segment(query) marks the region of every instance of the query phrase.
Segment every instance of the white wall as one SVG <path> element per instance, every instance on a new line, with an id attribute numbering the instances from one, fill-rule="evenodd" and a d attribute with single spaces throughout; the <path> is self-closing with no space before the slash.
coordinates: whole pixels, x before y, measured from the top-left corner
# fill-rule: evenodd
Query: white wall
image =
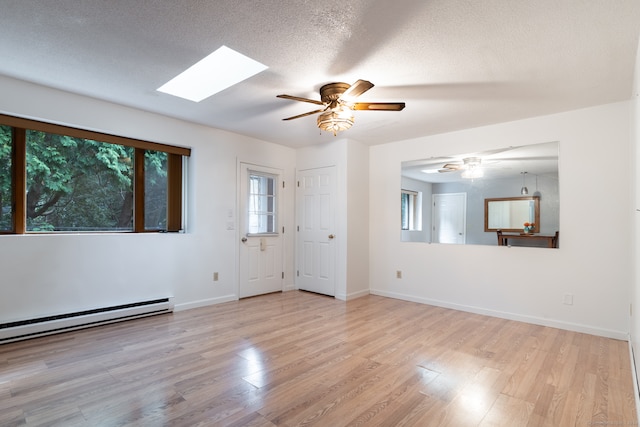
<path id="1" fill-rule="evenodd" d="M 238 160 L 283 169 L 284 180 L 294 183 L 295 151 L 285 147 L 178 120 L 6 78 L 0 76 L 0 112 L 30 118 L 162 143 L 192 147 L 192 155 L 188 164 L 187 219 L 187 234 L 154 234 L 22 235 L 0 236 L 0 282 L 2 293 L 0 300 L 0 323 L 15 320 L 120 304 L 155 297 L 174 296 L 177 310 L 236 299 L 237 291 L 239 230 L 227 230 L 228 214 L 232 209 L 237 223 L 237 202 L 236 169 Z M 293 288 L 294 238 L 285 237 L 285 288 Z M 286 229 L 293 230 L 294 185 L 288 185 L 284 194 L 285 211 L 283 220 Z M 212 274 L 219 271 L 219 282 L 213 282 Z"/>
<path id="2" fill-rule="evenodd" d="M 355 141 L 347 141 L 347 219 L 347 251 L 346 264 L 347 268 L 346 287 L 346 300 L 369 294 L 369 186 L 368 182 L 369 168 L 369 147 Z"/>
<path id="3" fill-rule="evenodd" d="M 640 119 L 638 115 L 640 111 L 640 44 L 639 44 L 634 73 L 634 85 L 631 106 L 631 129 L 633 152 L 633 156 L 630 156 L 630 160 L 633 164 L 633 189 L 634 195 L 632 198 L 634 201 L 633 209 L 634 221 L 633 225 L 634 247 L 632 251 L 632 257 L 635 265 L 633 283 L 631 294 L 632 313 L 630 321 L 630 342 L 634 351 L 635 359 L 636 377 L 640 376 L 638 375 L 640 367 L 640 348 L 638 347 L 640 342 L 640 316 L 638 312 L 640 309 L 640 263 L 637 261 L 638 257 L 640 242 Z M 636 391 L 636 403 L 639 419 L 640 417 L 640 407 L 638 404 L 637 388 Z"/>
<path id="4" fill-rule="evenodd" d="M 370 280 L 372 293 L 623 339 L 627 338 L 629 327 L 629 301 L 633 274 L 631 197 L 630 126 L 630 102 L 624 102 L 581 110 L 370 147 Z M 404 161 L 551 141 L 559 141 L 560 220 L 561 244 L 557 251 L 536 248 L 465 245 L 445 245 L 401 242 L 398 230 L 400 175 L 400 163 Z M 562 304 L 565 292 L 574 295 L 574 305 Z M 395 279 L 395 270 L 403 270 L 403 279 Z M 616 165 L 615 172 L 606 172 L 608 165 Z"/>

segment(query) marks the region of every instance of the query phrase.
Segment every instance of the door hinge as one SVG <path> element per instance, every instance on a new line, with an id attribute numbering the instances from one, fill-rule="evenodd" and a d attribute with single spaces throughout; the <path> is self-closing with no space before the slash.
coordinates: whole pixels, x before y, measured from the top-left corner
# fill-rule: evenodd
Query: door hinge
<path id="1" fill-rule="evenodd" d="M 297 231 L 299 232 L 299 224 L 297 227 Z"/>
<path id="2" fill-rule="evenodd" d="M 297 187 L 300 187 L 300 181 L 297 181 Z"/>
<path id="3" fill-rule="evenodd" d="M 298 269 L 296 273 L 297 277 L 299 277 L 299 271 Z"/>
<path id="4" fill-rule="evenodd" d="M 282 181 L 282 188 L 285 188 L 285 181 Z"/>
<path id="5" fill-rule="evenodd" d="M 284 272 L 282 272 L 282 279 L 284 279 Z"/>
<path id="6" fill-rule="evenodd" d="M 285 233 L 285 229 L 283 225 L 282 230 L 283 235 Z"/>

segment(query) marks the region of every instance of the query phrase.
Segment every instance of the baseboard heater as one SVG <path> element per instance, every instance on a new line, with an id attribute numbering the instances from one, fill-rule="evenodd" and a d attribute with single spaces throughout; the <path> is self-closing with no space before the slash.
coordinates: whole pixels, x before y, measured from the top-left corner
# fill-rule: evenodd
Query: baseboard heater
<path id="1" fill-rule="evenodd" d="M 10 322 L 0 324 L 0 344 L 85 328 L 171 312 L 173 308 L 172 297 L 163 298 L 83 311 Z"/>

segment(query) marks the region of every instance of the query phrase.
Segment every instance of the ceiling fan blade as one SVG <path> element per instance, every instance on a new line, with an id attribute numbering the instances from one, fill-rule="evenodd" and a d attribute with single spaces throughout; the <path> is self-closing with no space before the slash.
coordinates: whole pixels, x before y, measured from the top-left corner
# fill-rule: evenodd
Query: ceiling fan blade
<path id="1" fill-rule="evenodd" d="M 367 110 L 390 111 L 402 111 L 405 107 L 405 102 L 389 103 L 377 103 L 379 102 L 367 103 L 360 102 L 354 104 L 352 108 L 355 110 Z"/>
<path id="2" fill-rule="evenodd" d="M 367 91 L 372 88 L 374 84 L 368 81 L 364 80 L 358 80 L 345 91 L 340 97 L 343 100 L 348 101 L 353 99 L 359 96 Z"/>
<path id="3" fill-rule="evenodd" d="M 311 99 L 281 94 L 283 95 L 277 95 L 278 98 L 288 99 L 291 100 L 305 102 L 311 103 L 319 105 L 324 105 L 324 103 L 318 100 L 313 100 Z"/>
<path id="4" fill-rule="evenodd" d="M 282 119 L 286 121 L 295 119 L 307 116 L 318 113 L 326 110 L 324 109 L 321 109 L 317 110 L 309 112 L 294 116 Z"/>

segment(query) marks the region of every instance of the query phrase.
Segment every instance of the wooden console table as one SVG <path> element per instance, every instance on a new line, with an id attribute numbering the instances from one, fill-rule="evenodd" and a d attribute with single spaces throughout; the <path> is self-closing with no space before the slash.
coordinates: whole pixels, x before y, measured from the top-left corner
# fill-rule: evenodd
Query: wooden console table
<path id="1" fill-rule="evenodd" d="M 558 241 L 559 233 L 557 232 L 553 235 L 528 234 L 524 233 L 516 234 L 506 234 L 500 231 L 497 232 L 498 240 L 498 245 L 503 246 L 508 246 L 510 240 L 529 241 L 543 241 L 546 243 L 546 247 L 551 248 L 558 248 Z"/>

